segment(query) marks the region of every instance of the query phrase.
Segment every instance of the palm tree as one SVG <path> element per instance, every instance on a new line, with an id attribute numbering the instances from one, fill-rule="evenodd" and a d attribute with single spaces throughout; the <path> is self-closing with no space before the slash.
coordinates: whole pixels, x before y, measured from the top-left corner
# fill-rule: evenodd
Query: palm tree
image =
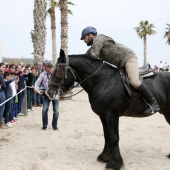
<path id="1" fill-rule="evenodd" d="M 34 56 L 34 62 L 35 64 L 39 61 L 43 62 L 44 61 L 44 57 L 46 41 L 46 29 L 45 25 L 46 17 L 46 9 L 47 5 L 46 0 L 34 0 L 34 8 L 33 12 L 34 24 L 34 30 L 31 30 L 31 36 L 33 44 L 34 52 L 32 53 Z"/>
<path id="2" fill-rule="evenodd" d="M 169 46 L 170 44 L 170 24 L 165 24 L 167 25 L 166 30 L 164 37 L 165 38 L 167 38 L 167 42 L 166 42 Z"/>
<path id="3" fill-rule="evenodd" d="M 146 45 L 147 39 L 147 35 L 151 35 L 156 33 L 157 32 L 152 29 L 156 27 L 152 24 L 149 24 L 149 21 L 145 20 L 147 21 L 140 21 L 139 26 L 140 27 L 136 27 L 134 28 L 141 39 L 142 38 L 143 38 L 144 46 L 144 65 L 148 64 L 147 63 L 147 49 L 146 51 L 147 43 Z"/>
<path id="4" fill-rule="evenodd" d="M 58 7 L 59 7 L 59 3 L 54 0 L 48 0 L 50 3 L 49 2 L 50 6 L 48 10 L 49 15 L 50 13 L 51 22 L 51 26 L 52 42 L 52 64 L 55 65 L 57 60 L 57 53 L 56 38 L 56 23 L 55 8 Z"/>
<path id="5" fill-rule="evenodd" d="M 51 24 L 52 40 L 52 61 L 53 65 L 55 65 L 57 60 L 57 55 L 56 38 L 56 21 L 55 12 L 55 8 L 59 7 L 60 9 L 64 9 L 67 11 L 66 16 L 64 12 L 64 17 L 62 17 L 63 13 L 61 11 L 61 48 L 65 51 L 67 52 L 68 46 L 68 35 L 67 37 L 68 33 L 67 34 L 68 30 L 68 25 L 67 27 L 65 30 L 65 25 L 62 23 L 67 23 L 67 17 L 68 19 L 67 14 L 67 13 L 72 14 L 71 10 L 67 9 L 67 4 L 70 5 L 74 5 L 73 3 L 69 2 L 66 0 L 59 0 L 57 3 L 56 0 L 48 0 L 50 3 L 50 8 L 48 10 L 49 15 L 50 13 L 51 20 Z M 65 4 L 66 2 L 66 6 L 65 8 Z M 60 10 L 63 11 L 65 10 Z M 65 24 L 67 25 L 69 24 Z"/>
<path id="6" fill-rule="evenodd" d="M 61 12 L 61 49 L 63 49 L 64 50 L 66 55 L 68 54 L 68 14 L 72 14 L 72 11 L 68 9 L 68 5 L 73 5 L 75 4 L 67 0 L 59 0 L 59 5 Z"/>

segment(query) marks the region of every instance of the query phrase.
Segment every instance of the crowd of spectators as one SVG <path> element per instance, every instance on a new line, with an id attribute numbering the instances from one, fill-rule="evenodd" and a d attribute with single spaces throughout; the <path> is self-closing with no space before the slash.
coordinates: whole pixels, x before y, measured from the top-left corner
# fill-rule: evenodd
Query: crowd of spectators
<path id="1" fill-rule="evenodd" d="M 19 116 L 25 115 L 21 112 L 21 108 L 25 91 L 24 89 L 27 89 L 27 114 L 29 114 L 29 112 L 33 111 L 33 107 L 42 107 L 43 101 L 43 96 L 39 94 L 34 91 L 34 85 L 39 76 L 44 70 L 44 66 L 42 62 L 38 62 L 38 64 L 33 66 L 29 65 L 25 65 L 24 63 L 19 63 L 18 67 L 14 64 L 10 64 L 10 65 L 4 63 L 0 63 L 0 127 L 1 129 L 12 128 L 17 122 L 19 118 Z M 43 83 L 40 88 L 44 89 L 43 88 Z"/>
<path id="2" fill-rule="evenodd" d="M 165 63 L 164 61 L 164 64 L 161 60 L 159 64 L 154 66 L 154 68 L 156 71 L 163 72 L 169 72 L 170 67 L 169 66 L 166 61 Z"/>

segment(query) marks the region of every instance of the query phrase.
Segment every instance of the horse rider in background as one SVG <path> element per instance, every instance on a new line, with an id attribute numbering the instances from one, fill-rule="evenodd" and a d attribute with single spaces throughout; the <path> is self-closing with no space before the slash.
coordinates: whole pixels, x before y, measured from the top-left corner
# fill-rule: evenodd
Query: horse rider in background
<path id="1" fill-rule="evenodd" d="M 90 27 L 87 27 L 82 31 L 81 38 L 87 45 L 87 46 L 91 46 L 86 53 L 88 55 L 94 59 L 98 59 L 99 58 L 116 66 L 119 68 L 123 68 L 124 67 L 127 73 L 128 78 L 130 83 L 134 88 L 138 90 L 150 107 L 149 108 L 145 110 L 144 114 L 149 115 L 151 115 L 156 112 L 160 110 L 159 106 L 155 98 L 149 89 L 145 84 L 140 82 L 139 77 L 138 63 L 138 59 L 135 53 L 129 48 L 117 42 L 113 39 L 112 38 L 102 34 L 97 34 L 97 30 L 93 27 L 89 26 Z"/>

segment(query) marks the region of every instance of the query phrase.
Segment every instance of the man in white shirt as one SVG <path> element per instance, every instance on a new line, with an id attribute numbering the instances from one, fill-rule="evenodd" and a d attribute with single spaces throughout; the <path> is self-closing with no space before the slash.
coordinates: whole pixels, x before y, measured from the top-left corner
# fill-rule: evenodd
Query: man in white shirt
<path id="1" fill-rule="evenodd" d="M 161 60 L 159 66 L 159 71 L 162 72 L 160 71 L 164 71 L 163 66 L 163 64 Z"/>

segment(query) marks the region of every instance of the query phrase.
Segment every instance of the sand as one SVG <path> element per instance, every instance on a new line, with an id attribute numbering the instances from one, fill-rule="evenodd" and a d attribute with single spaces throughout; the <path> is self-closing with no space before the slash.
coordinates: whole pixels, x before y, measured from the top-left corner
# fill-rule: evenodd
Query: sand
<path id="1" fill-rule="evenodd" d="M 13 128 L 7 129 L 0 129 L 0 170 L 105 170 L 105 164 L 97 162 L 96 159 L 103 149 L 104 142 L 102 126 L 98 117 L 91 109 L 86 92 L 83 91 L 70 100 L 64 100 L 60 102 L 60 114 L 58 122 L 59 131 L 54 131 L 51 126 L 52 108 L 50 104 L 49 117 L 49 124 L 46 131 L 42 131 L 41 107 L 37 107 L 27 116 L 20 117 L 18 122 Z M 120 146 L 121 154 L 124 160 L 124 170 L 170 170 L 170 160 L 166 157 L 170 152 L 170 127 L 162 115 L 158 113 L 147 118 L 136 118 L 120 117 Z M 73 93 L 79 90 L 79 88 L 73 89 Z"/>

